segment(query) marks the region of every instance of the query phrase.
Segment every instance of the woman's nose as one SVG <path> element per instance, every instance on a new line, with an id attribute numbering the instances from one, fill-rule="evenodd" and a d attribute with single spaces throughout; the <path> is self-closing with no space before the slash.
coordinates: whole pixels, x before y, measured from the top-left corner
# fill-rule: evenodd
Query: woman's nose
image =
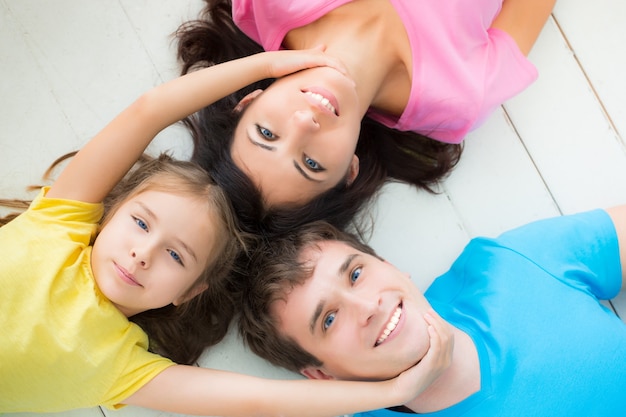
<path id="1" fill-rule="evenodd" d="M 319 129 L 319 124 L 316 119 L 313 111 L 308 109 L 304 110 L 299 110 L 294 113 L 292 117 L 292 121 L 296 128 L 303 132 L 313 132 Z"/>

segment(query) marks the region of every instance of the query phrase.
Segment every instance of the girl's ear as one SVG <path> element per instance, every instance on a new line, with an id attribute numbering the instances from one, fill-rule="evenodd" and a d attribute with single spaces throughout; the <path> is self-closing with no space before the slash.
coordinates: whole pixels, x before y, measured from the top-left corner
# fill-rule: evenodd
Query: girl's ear
<path id="1" fill-rule="evenodd" d="M 300 370 L 300 373 L 304 376 L 310 379 L 328 380 L 332 380 L 336 378 L 326 373 L 322 370 L 318 368 L 312 367 L 307 367 Z"/>
<path id="2" fill-rule="evenodd" d="M 192 299 L 203 292 L 208 288 L 208 283 L 202 283 L 196 285 L 192 288 L 184 295 L 176 299 L 172 303 L 173 305 L 178 306 Z"/>
<path id="3" fill-rule="evenodd" d="M 257 89 L 250 93 L 240 100 L 238 104 L 235 106 L 234 110 L 237 114 L 238 113 L 245 109 L 257 96 L 263 92 L 263 90 L 259 89 Z"/>
<path id="4" fill-rule="evenodd" d="M 357 177 L 359 173 L 359 166 L 360 168 L 359 161 L 360 163 L 358 156 L 354 154 L 348 170 L 347 178 L 347 182 L 346 182 L 348 186 L 352 184 Z"/>

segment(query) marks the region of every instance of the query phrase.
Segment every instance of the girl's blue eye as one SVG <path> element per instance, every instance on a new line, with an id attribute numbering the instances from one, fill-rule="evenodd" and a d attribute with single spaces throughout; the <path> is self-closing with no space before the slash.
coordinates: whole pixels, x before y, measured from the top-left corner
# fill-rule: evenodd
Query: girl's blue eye
<path id="1" fill-rule="evenodd" d="M 142 229 L 147 231 L 148 227 L 146 223 L 142 220 L 138 218 L 134 218 L 136 224 Z"/>
<path id="2" fill-rule="evenodd" d="M 304 160 L 305 164 L 312 170 L 314 171 L 318 171 L 322 170 L 322 168 L 318 162 L 308 157 L 305 157 Z"/>
<path id="3" fill-rule="evenodd" d="M 256 125 L 257 130 L 260 136 L 263 138 L 267 140 L 275 140 L 276 138 L 272 131 L 259 125 Z"/>
<path id="4" fill-rule="evenodd" d="M 352 283 L 356 282 L 359 277 L 361 273 L 361 269 L 360 267 L 353 270 L 350 275 L 350 279 L 351 283 Z"/>
<path id="5" fill-rule="evenodd" d="M 335 319 L 335 313 L 329 313 L 325 318 L 323 322 L 323 330 L 326 330 L 331 326 Z"/>
<path id="6" fill-rule="evenodd" d="M 182 259 L 181 258 L 176 252 L 172 250 L 168 250 L 168 251 L 170 255 L 175 261 L 181 265 L 183 265 Z"/>

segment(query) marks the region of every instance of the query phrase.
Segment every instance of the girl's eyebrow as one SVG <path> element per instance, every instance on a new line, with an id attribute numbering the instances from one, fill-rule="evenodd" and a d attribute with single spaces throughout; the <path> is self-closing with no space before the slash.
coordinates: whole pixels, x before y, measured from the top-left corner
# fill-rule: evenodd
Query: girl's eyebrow
<path id="1" fill-rule="evenodd" d="M 175 243 L 176 243 L 182 247 L 184 251 L 186 251 L 195 261 L 197 264 L 198 260 L 194 251 L 184 242 L 178 238 L 174 238 Z M 157 223 L 159 219 L 151 209 L 141 201 L 136 201 L 137 206 L 138 205 L 146 212 L 147 216 Z"/>

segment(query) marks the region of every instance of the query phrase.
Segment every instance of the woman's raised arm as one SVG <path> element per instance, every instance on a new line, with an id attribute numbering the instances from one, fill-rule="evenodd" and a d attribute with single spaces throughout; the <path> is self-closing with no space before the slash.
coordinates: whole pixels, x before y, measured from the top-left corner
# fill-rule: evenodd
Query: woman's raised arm
<path id="1" fill-rule="evenodd" d="M 279 77 L 302 69 L 319 66 L 330 66 L 342 70 L 338 61 L 324 54 L 321 47 L 304 51 L 282 51 L 262 53 L 206 68 L 180 77 L 156 87 L 144 94 L 123 111 L 91 140 L 71 161 L 48 192 L 48 197 L 64 198 L 87 202 L 100 202 L 129 170 L 152 140 L 161 130 L 229 94 L 257 80 Z"/>

